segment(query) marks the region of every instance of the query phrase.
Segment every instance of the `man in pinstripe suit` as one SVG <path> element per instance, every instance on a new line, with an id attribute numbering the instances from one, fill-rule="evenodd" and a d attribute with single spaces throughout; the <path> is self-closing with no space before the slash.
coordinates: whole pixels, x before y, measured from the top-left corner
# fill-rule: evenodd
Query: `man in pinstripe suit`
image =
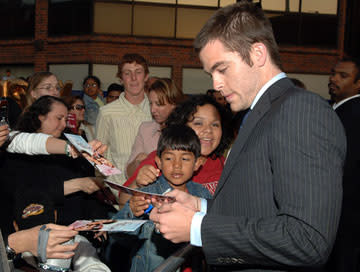
<path id="1" fill-rule="evenodd" d="M 153 210 L 150 217 L 164 237 L 174 242 L 190 241 L 192 245 L 201 246 L 208 264 L 221 271 L 319 271 L 328 258 L 335 239 L 341 208 L 342 192 L 341 181 L 346 149 L 346 139 L 341 123 L 326 101 L 314 94 L 295 87 L 281 70 L 280 58 L 270 23 L 260 8 L 246 1 L 219 9 L 205 25 L 195 39 L 195 44 L 205 71 L 212 76 L 214 89 L 220 91 L 235 112 L 250 108 L 250 112 L 242 126 L 228 158 L 213 199 L 206 201 L 175 190 L 169 193 L 177 198 L 176 203 L 160 205 Z"/>

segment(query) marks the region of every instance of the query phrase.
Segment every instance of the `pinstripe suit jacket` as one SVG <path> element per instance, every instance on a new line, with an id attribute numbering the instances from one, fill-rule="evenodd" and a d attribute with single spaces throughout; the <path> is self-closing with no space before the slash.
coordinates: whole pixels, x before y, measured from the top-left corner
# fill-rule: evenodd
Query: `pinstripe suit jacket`
<path id="1" fill-rule="evenodd" d="M 208 202 L 208 212 L 202 221 L 201 232 L 203 247 L 207 262 L 221 270 L 272 271 L 291 271 L 301 267 L 306 271 L 312 271 L 309 267 L 315 267 L 324 263 L 330 253 L 335 237 L 340 214 L 342 195 L 342 171 L 346 150 L 346 139 L 341 123 L 335 113 L 325 100 L 314 94 L 295 87 L 288 78 L 284 78 L 272 85 L 263 95 L 252 110 L 240 131 L 230 153 L 213 199 Z"/>

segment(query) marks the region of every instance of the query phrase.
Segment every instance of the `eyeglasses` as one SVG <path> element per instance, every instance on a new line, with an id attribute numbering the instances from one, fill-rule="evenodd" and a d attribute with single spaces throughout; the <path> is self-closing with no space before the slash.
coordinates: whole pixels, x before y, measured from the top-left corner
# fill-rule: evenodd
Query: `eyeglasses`
<path id="1" fill-rule="evenodd" d="M 46 85 L 36 88 L 37 89 L 42 89 L 48 91 L 52 90 L 53 89 L 57 89 L 55 90 L 60 91 L 61 89 L 60 85 L 55 85 L 55 86 L 48 84 L 50 85 Z"/>
<path id="2" fill-rule="evenodd" d="M 80 111 L 80 110 L 84 110 L 85 108 L 85 106 L 83 105 L 77 104 L 73 106 L 72 105 L 72 109 Z"/>
<path id="3" fill-rule="evenodd" d="M 85 84 L 84 87 L 88 88 L 92 87 L 96 87 L 99 86 L 95 83 L 91 84 Z"/>

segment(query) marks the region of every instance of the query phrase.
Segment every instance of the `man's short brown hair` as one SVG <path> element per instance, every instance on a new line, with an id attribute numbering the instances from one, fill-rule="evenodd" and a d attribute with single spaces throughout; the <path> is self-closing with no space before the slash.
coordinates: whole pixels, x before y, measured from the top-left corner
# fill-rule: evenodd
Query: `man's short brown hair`
<path id="1" fill-rule="evenodd" d="M 149 74 L 149 70 L 148 65 L 144 57 L 138 54 L 134 53 L 132 54 L 125 54 L 118 65 L 118 71 L 117 75 L 120 79 L 121 77 L 122 69 L 125 64 L 128 63 L 134 63 L 134 62 L 140 65 L 144 68 L 145 75 Z"/>
<path id="2" fill-rule="evenodd" d="M 197 51 L 201 51 L 209 42 L 216 40 L 221 41 L 226 48 L 233 52 L 238 52 L 242 58 L 248 65 L 253 66 L 250 57 L 251 46 L 255 43 L 259 42 L 265 45 L 270 55 L 272 62 L 280 68 L 281 68 L 280 54 L 279 53 L 277 44 L 275 40 L 271 24 L 269 20 L 265 15 L 260 6 L 246 1 L 242 1 L 235 4 L 227 6 L 218 10 L 206 23 L 195 38 L 194 46 Z"/>

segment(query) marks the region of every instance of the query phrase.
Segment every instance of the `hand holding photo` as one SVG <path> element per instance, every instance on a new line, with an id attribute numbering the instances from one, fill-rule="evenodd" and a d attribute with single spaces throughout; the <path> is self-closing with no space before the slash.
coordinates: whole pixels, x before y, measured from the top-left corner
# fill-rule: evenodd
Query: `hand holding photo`
<path id="1" fill-rule="evenodd" d="M 173 197 L 160 194 L 144 192 L 140 190 L 134 189 L 124 186 L 120 185 L 108 180 L 104 180 L 110 187 L 119 191 L 129 194 L 133 196 L 142 196 L 146 199 L 156 198 L 156 201 L 161 202 L 167 201 L 168 203 L 172 203 L 176 201 L 177 200 Z"/>
<path id="2" fill-rule="evenodd" d="M 73 134 L 65 133 L 64 134 L 65 136 L 76 149 L 80 152 L 86 152 L 92 156 L 93 155 L 93 151 L 91 147 L 85 140 L 82 136 Z"/>
<path id="3" fill-rule="evenodd" d="M 121 174 L 121 171 L 114 166 L 111 162 L 102 156 L 94 153 L 91 147 L 85 140 L 82 136 L 72 134 L 64 133 L 64 134 L 73 146 L 80 152 L 81 152 L 84 157 L 105 176 L 109 176 L 117 174 Z"/>

